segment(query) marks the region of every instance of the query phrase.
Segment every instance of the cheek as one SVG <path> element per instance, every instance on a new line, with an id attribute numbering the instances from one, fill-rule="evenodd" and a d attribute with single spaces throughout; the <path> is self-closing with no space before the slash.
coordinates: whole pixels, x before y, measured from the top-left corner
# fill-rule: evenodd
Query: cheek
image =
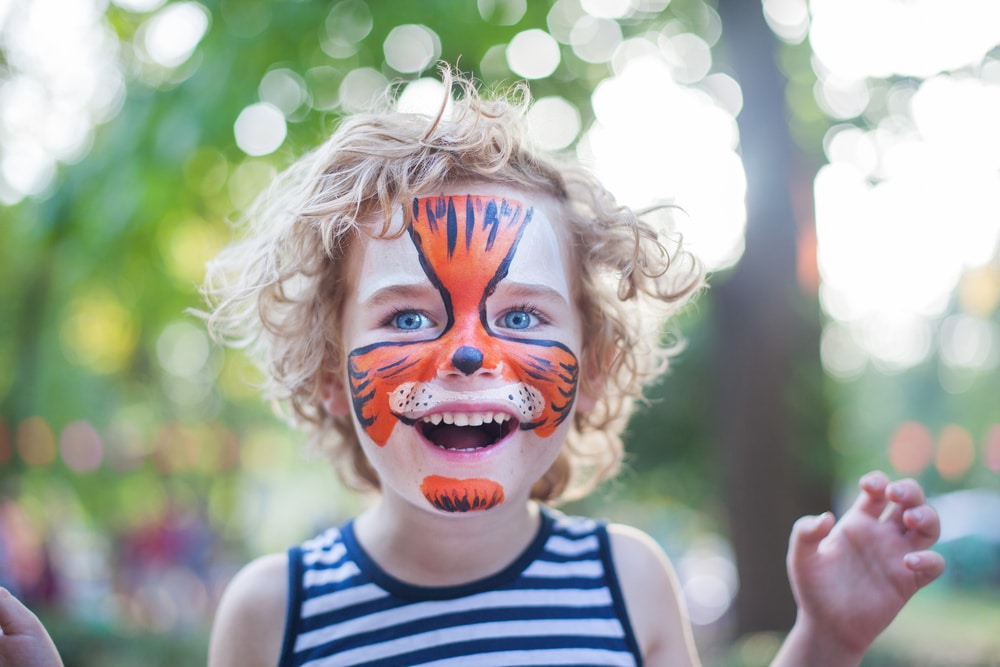
<path id="1" fill-rule="evenodd" d="M 540 415 L 528 426 L 540 436 L 548 437 L 565 421 L 571 412 L 576 397 L 579 369 L 577 359 L 567 346 L 551 341 L 539 341 L 530 343 L 506 343 L 506 361 L 515 371 L 519 380 L 536 392 L 542 399 L 543 408 Z"/>

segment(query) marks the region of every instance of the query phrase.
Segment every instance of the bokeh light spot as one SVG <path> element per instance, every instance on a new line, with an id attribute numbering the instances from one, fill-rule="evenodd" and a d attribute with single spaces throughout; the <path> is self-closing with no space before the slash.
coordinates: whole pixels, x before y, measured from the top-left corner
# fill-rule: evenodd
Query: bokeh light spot
<path id="1" fill-rule="evenodd" d="M 914 421 L 908 421 L 900 425 L 893 434 L 889 443 L 888 459 L 891 466 L 898 472 L 905 475 L 917 475 L 924 471 L 934 458 L 934 449 L 933 438 L 928 428 L 921 423 Z"/>
<path id="2" fill-rule="evenodd" d="M 423 71 L 440 57 L 441 51 L 441 44 L 440 39 L 436 33 L 423 25 L 409 24 L 394 27 L 387 36 L 383 44 L 383 50 L 387 64 L 399 73 L 418 73 Z"/>
<path id="3" fill-rule="evenodd" d="M 184 63 L 192 54 L 209 27 L 210 15 L 207 9 L 197 2 L 176 2 L 168 5 L 151 17 L 143 26 L 141 30 L 145 51 L 153 61 L 165 67 L 176 67 Z"/>
<path id="4" fill-rule="evenodd" d="M 979 369 L 984 367 L 997 356 L 995 351 L 996 339 L 995 325 L 991 321 L 966 315 L 951 315 L 942 322 L 939 341 L 941 360 L 949 366 L 956 368 Z"/>
<path id="5" fill-rule="evenodd" d="M 967 271 L 960 281 L 958 294 L 960 306 L 966 313 L 983 318 L 988 318 L 995 312 L 1000 302 L 1000 267 L 993 265 L 987 265 Z"/>
<path id="6" fill-rule="evenodd" d="M 506 51 L 507 62 L 512 72 L 527 79 L 540 79 L 550 76 L 557 68 L 561 60 L 560 50 L 557 42 L 549 33 L 539 29 L 530 29 L 516 34 L 508 45 Z"/>
<path id="7" fill-rule="evenodd" d="M 923 0 L 911 2 L 892 0 L 812 0 L 809 6 L 812 16 L 809 38 L 814 53 L 826 69 L 847 78 L 886 77 L 894 74 L 924 77 L 978 63 L 1000 40 L 1000 4 L 992 0 Z"/>
<path id="8" fill-rule="evenodd" d="M 580 0 L 581 7 L 590 15 L 599 18 L 618 19 L 626 17 L 635 9 L 633 0 Z"/>
<path id="9" fill-rule="evenodd" d="M 497 25 L 516 25 L 523 17 L 527 9 L 527 0 L 477 0 L 477 7 L 482 20 Z"/>
<path id="10" fill-rule="evenodd" d="M 112 0 L 112 4 L 131 12 L 142 13 L 153 11 L 162 6 L 167 0 Z"/>
<path id="11" fill-rule="evenodd" d="M 71 469 L 79 473 L 91 472 L 100 467 L 104 456 L 104 446 L 100 436 L 96 430 L 88 421 L 77 421 L 66 426 L 60 436 L 59 446 L 63 462 Z"/>
<path id="12" fill-rule="evenodd" d="M 168 373 L 180 377 L 190 378 L 197 375 L 205 366 L 209 358 L 210 347 L 206 332 L 201 328 L 187 321 L 173 322 L 165 328 L 157 340 L 156 349 L 158 359 L 161 365 Z"/>
<path id="13" fill-rule="evenodd" d="M 559 42 L 566 44 L 571 44 L 573 27 L 578 20 L 586 14 L 579 0 L 555 0 L 546 18 L 546 23 L 549 33 Z"/>
<path id="14" fill-rule="evenodd" d="M 824 327 L 821 337 L 820 350 L 822 363 L 825 370 L 832 375 L 841 379 L 850 379 L 858 376 L 867 368 L 868 354 L 857 342 L 849 327 L 833 322 Z"/>
<path id="15" fill-rule="evenodd" d="M 810 16 L 806 0 L 763 0 L 764 14 L 768 24 L 775 33 L 783 40 L 790 43 L 800 43 L 807 36 L 810 23 Z"/>
<path id="16" fill-rule="evenodd" d="M 396 108 L 401 112 L 419 114 L 436 117 L 444 103 L 445 108 L 444 117 L 448 117 L 452 104 L 452 98 L 438 79 L 422 78 L 407 84 L 398 97 Z"/>
<path id="17" fill-rule="evenodd" d="M 361 41 L 369 34 L 373 26 L 373 18 L 367 3 L 362 0 L 344 0 L 334 5 L 327 17 L 325 24 L 325 33 L 321 40 L 321 47 L 326 54 L 334 58 L 346 58 L 355 54 Z"/>
<path id="18" fill-rule="evenodd" d="M 965 428 L 955 424 L 951 424 L 944 427 L 939 437 L 936 464 L 939 473 L 944 479 L 957 480 L 967 473 L 974 461 L 976 456 L 974 440 L 970 432 Z"/>
<path id="19" fill-rule="evenodd" d="M 611 60 L 616 48 L 623 42 L 623 35 L 620 25 L 612 19 L 598 18 L 588 15 L 584 15 L 577 20 L 573 26 L 570 36 L 570 42 L 572 49 L 576 56 L 585 62 L 595 64 L 604 63 Z"/>
<path id="20" fill-rule="evenodd" d="M 710 70 L 712 65 L 712 59 L 709 45 L 699 36 L 685 32 L 675 35 L 661 34 L 658 40 L 658 45 L 665 60 L 671 67 L 673 79 L 679 83 L 691 84 L 703 80 Z"/>
<path id="21" fill-rule="evenodd" d="M 708 625 L 721 618 L 729 608 L 738 589 L 738 576 L 730 548 L 724 540 L 714 535 L 702 535 L 695 540 L 690 548 L 678 562 L 678 573 L 691 620 L 695 625 Z"/>
<path id="22" fill-rule="evenodd" d="M 672 220 L 689 248 L 696 253 L 709 270 L 717 270 L 733 264 L 742 254 L 746 216 L 745 203 L 746 179 L 741 160 L 737 154 L 738 129 L 734 118 L 714 102 L 707 93 L 674 82 L 669 65 L 657 54 L 634 58 L 620 73 L 599 83 L 590 98 L 597 119 L 577 146 L 582 161 L 593 165 L 597 176 L 621 202 L 637 210 L 676 201 L 685 213 L 674 215 Z M 673 122 L 662 122 L 668 114 Z"/>
<path id="23" fill-rule="evenodd" d="M 387 86 L 387 81 L 381 73 L 371 68 L 357 68 L 349 72 L 343 79 L 339 87 L 339 99 L 345 111 L 350 112 L 359 112 L 369 110 L 377 99 L 383 95 Z"/>
<path id="24" fill-rule="evenodd" d="M 15 140 L 9 142 L 4 148 L 4 152 L 0 159 L 0 175 L 7 186 L 17 192 L 19 196 L 28 196 L 41 194 L 52 182 L 56 173 L 54 157 L 41 146 L 25 141 Z M 9 202 L 14 203 L 16 198 Z"/>
<path id="25" fill-rule="evenodd" d="M 546 150 L 555 151 L 563 149 L 572 144 L 581 131 L 581 121 L 580 114 L 576 107 L 563 98 L 555 96 L 541 98 L 534 102 L 527 115 L 527 120 L 529 136 L 535 144 Z"/>
<path id="26" fill-rule="evenodd" d="M 264 75 L 258 89 L 260 100 L 276 107 L 287 117 L 293 115 L 308 99 L 308 91 L 304 79 L 292 70 L 285 68 L 279 68 L 270 71 Z"/>
<path id="27" fill-rule="evenodd" d="M 168 226 L 164 229 L 160 248 L 170 272 L 180 286 L 187 288 L 201 282 L 204 276 L 206 262 L 213 258 L 225 243 L 228 237 L 223 228 L 214 226 L 199 218 L 191 218 Z"/>
<path id="28" fill-rule="evenodd" d="M 68 317 L 63 321 L 60 331 L 62 345 L 70 360 L 98 373 L 107 374 L 116 372 L 124 368 L 131 358 L 137 343 L 138 334 L 134 314 L 109 290 L 99 288 L 90 290 L 70 301 Z"/>
<path id="29" fill-rule="evenodd" d="M 56 457 L 56 447 L 54 435 L 47 421 L 41 417 L 35 416 L 26 419 L 19 424 L 16 437 L 16 447 L 21 458 L 28 466 L 44 466 L 52 464 Z"/>
<path id="30" fill-rule="evenodd" d="M 287 127 L 284 115 L 280 109 L 272 104 L 265 102 L 261 102 L 249 106 L 243 109 L 237 118 L 234 125 L 234 134 L 237 146 L 246 154 L 252 156 L 261 156 L 270 154 L 279 148 L 284 141 L 287 133 Z"/>
<path id="31" fill-rule="evenodd" d="M 985 467 L 993 472 L 1000 473 L 1000 424 L 995 424 L 989 430 L 986 436 L 983 455 Z"/>

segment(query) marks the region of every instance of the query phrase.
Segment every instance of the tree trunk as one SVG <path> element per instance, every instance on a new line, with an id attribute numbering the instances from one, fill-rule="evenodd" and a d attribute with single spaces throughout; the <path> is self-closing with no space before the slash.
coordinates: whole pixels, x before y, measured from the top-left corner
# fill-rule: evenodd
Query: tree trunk
<path id="1" fill-rule="evenodd" d="M 830 508 L 830 457 L 820 424 L 825 423 L 818 352 L 819 321 L 817 300 L 799 289 L 797 279 L 797 240 L 800 228 L 793 211 L 792 187 L 795 155 L 787 121 L 785 83 L 775 63 L 775 40 L 763 17 L 760 3 L 743 0 L 718 0 L 727 64 L 742 87 L 744 103 L 739 119 L 742 155 L 748 180 L 746 248 L 742 260 L 728 276 L 721 277 L 714 288 L 715 406 L 719 414 L 717 435 L 730 532 L 734 544 L 741 586 L 736 603 L 738 633 L 788 630 L 794 618 L 794 606 L 785 570 L 785 555 L 790 528 L 796 517 Z M 794 180 L 811 184 L 812 177 Z"/>

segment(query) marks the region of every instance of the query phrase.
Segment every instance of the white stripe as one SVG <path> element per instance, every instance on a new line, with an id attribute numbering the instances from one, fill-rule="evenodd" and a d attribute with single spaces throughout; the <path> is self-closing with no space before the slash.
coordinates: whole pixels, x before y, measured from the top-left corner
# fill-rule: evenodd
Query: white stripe
<path id="1" fill-rule="evenodd" d="M 342 543 L 338 543 L 328 550 L 307 551 L 303 556 L 303 562 L 305 565 L 324 564 L 333 564 L 338 562 L 343 559 L 346 554 L 346 546 Z"/>
<path id="2" fill-rule="evenodd" d="M 385 590 L 374 584 L 368 584 L 338 591 L 308 599 L 302 603 L 301 618 L 307 618 L 334 610 L 381 598 L 387 595 Z M 302 641 L 302 634 L 298 641 Z"/>
<path id="3" fill-rule="evenodd" d="M 332 624 L 309 632 L 301 633 L 297 638 L 295 648 L 297 652 L 327 643 L 343 637 L 353 636 L 365 631 L 389 627 L 449 613 L 461 613 L 484 609 L 492 609 L 504 607 L 590 607 L 611 605 L 610 592 L 605 588 L 593 590 L 578 589 L 493 591 L 457 599 L 426 601 L 350 619 L 338 624 Z M 317 598 L 303 604 L 303 617 L 306 617 L 306 605 L 321 598 Z M 334 593 L 324 597 L 331 597 L 338 594 Z M 337 608 L 330 605 L 326 610 Z"/>
<path id="4" fill-rule="evenodd" d="M 556 519 L 555 525 L 557 529 L 576 535 L 592 532 L 595 528 L 596 524 L 594 520 L 583 517 L 574 517 L 561 516 Z"/>
<path id="5" fill-rule="evenodd" d="M 304 588 L 342 582 L 360 573 L 359 567 L 352 561 L 347 561 L 341 565 L 333 568 L 323 569 L 310 569 L 305 571 L 303 578 L 303 584 Z"/>
<path id="6" fill-rule="evenodd" d="M 574 561 L 565 563 L 546 561 L 536 561 L 526 568 L 522 576 L 526 577 L 559 578 L 577 577 L 584 578 L 600 578 L 603 573 L 603 566 L 599 560 L 588 560 L 586 561 Z"/>
<path id="7" fill-rule="evenodd" d="M 305 663 L 302 667 L 347 667 L 369 661 L 385 659 L 436 645 L 445 645 L 471 640 L 522 637 L 553 636 L 623 637 L 621 625 L 614 619 L 572 619 L 568 620 L 543 620 L 494 622 L 446 628 L 403 637 L 377 644 L 372 644 L 341 652 L 336 655 Z"/>
<path id="8" fill-rule="evenodd" d="M 332 544 L 340 538 L 340 532 L 338 528 L 330 528 L 323 533 L 315 537 L 308 540 L 302 544 L 302 551 L 312 551 L 325 548 Z"/>
<path id="9" fill-rule="evenodd" d="M 611 667 L 635 667 L 636 663 L 631 653 L 613 651 L 604 649 L 569 648 L 497 652 L 471 656 L 465 656 L 422 663 L 418 667 L 510 667 L 548 665 L 569 665 L 592 664 L 607 665 Z"/>
<path id="10" fill-rule="evenodd" d="M 546 542 L 545 551 L 567 557 L 576 556 L 590 552 L 597 552 L 599 544 L 596 535 L 590 535 L 589 537 L 581 539 L 570 539 L 560 536 L 553 536 Z"/>

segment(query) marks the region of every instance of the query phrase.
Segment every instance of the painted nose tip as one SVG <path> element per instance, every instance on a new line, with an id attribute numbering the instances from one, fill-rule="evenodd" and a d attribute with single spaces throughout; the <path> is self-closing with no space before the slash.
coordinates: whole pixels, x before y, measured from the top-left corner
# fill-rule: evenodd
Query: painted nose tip
<path id="1" fill-rule="evenodd" d="M 474 373 L 482 366 L 484 358 L 482 352 L 475 348 L 467 346 L 462 346 L 455 351 L 452 358 L 452 362 L 455 368 L 467 375 Z"/>

